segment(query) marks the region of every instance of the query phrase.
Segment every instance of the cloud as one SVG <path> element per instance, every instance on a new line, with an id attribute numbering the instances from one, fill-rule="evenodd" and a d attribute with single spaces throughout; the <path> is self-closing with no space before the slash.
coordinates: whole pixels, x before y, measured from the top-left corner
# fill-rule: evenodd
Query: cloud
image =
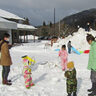
<path id="1" fill-rule="evenodd" d="M 33 25 L 37 25 L 42 24 L 43 21 L 47 21 L 47 22 L 55 20 L 53 19 L 54 15 L 53 17 L 54 12 L 54 8 L 56 8 L 56 21 L 58 21 L 60 19 L 64 18 L 66 16 L 80 11 L 91 8 L 95 8 L 96 0 L 0 0 L 0 8 L 6 10 L 7 10 L 18 15 L 22 17 L 29 17 Z"/>

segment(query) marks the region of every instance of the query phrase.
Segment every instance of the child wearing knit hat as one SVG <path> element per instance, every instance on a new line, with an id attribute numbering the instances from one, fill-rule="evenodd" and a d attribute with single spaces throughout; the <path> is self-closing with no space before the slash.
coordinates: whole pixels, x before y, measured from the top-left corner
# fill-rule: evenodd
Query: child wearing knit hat
<path id="1" fill-rule="evenodd" d="M 77 89 L 77 83 L 76 74 L 76 70 L 74 66 L 74 62 L 72 61 L 70 62 L 68 62 L 67 65 L 67 70 L 65 72 L 65 76 L 67 79 L 66 83 L 67 87 L 67 90 L 68 96 L 72 96 L 71 95 L 73 92 L 73 96 L 78 96 L 76 95 Z"/>

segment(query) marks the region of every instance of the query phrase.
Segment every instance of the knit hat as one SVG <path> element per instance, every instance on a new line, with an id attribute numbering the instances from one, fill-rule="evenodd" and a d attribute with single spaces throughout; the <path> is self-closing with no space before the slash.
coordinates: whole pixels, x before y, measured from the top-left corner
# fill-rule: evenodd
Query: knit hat
<path id="1" fill-rule="evenodd" d="M 74 68 L 74 63 L 75 62 L 71 61 L 67 63 L 67 68 L 71 69 Z"/>

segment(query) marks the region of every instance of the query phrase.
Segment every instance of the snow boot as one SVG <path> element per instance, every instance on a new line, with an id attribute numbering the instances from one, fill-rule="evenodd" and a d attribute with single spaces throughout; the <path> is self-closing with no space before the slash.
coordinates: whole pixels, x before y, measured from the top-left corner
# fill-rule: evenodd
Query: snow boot
<path id="1" fill-rule="evenodd" d="M 66 96 L 70 96 L 72 95 L 68 93 L 68 95 Z"/>
<path id="2" fill-rule="evenodd" d="M 92 93 L 88 94 L 88 96 L 96 96 L 96 95 L 93 91 Z"/>
<path id="3" fill-rule="evenodd" d="M 7 82 L 11 83 L 12 81 L 11 80 L 7 80 Z M 2 84 L 4 81 L 4 79 L 2 79 Z"/>
<path id="4" fill-rule="evenodd" d="M 32 82 L 31 86 L 35 86 L 34 82 L 33 84 Z"/>
<path id="5" fill-rule="evenodd" d="M 94 90 L 92 88 L 87 90 L 88 92 L 92 92 Z"/>
<path id="6" fill-rule="evenodd" d="M 77 96 L 76 92 L 73 92 L 73 96 Z"/>
<path id="7" fill-rule="evenodd" d="M 3 84 L 6 85 L 12 85 L 12 83 L 7 81 L 8 80 L 3 80 Z"/>
<path id="8" fill-rule="evenodd" d="M 11 83 L 13 81 L 10 80 L 8 80 L 6 81 Z"/>
<path id="9" fill-rule="evenodd" d="M 94 83 L 92 83 L 92 88 L 87 90 L 88 92 L 92 92 L 94 89 Z"/>
<path id="10" fill-rule="evenodd" d="M 94 83 L 94 87 L 93 88 L 92 93 L 88 94 L 88 96 L 96 96 L 96 83 Z"/>

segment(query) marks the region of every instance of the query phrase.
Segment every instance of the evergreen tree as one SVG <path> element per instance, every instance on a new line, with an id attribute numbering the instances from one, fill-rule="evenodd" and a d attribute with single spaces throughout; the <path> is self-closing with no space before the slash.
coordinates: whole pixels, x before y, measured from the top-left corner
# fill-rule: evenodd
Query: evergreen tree
<path id="1" fill-rule="evenodd" d="M 46 26 L 46 23 L 47 22 L 43 21 L 43 26 Z"/>
<path id="2" fill-rule="evenodd" d="M 24 17 L 25 21 L 24 19 L 23 24 L 30 25 L 29 20 L 29 19 Z"/>
<path id="3" fill-rule="evenodd" d="M 48 36 L 48 32 L 47 28 L 46 23 L 47 22 L 43 21 L 42 33 L 42 36 Z"/>
<path id="4" fill-rule="evenodd" d="M 52 28 L 52 22 L 50 22 L 50 28 Z"/>

